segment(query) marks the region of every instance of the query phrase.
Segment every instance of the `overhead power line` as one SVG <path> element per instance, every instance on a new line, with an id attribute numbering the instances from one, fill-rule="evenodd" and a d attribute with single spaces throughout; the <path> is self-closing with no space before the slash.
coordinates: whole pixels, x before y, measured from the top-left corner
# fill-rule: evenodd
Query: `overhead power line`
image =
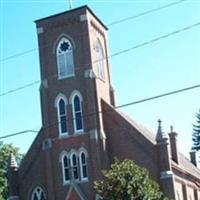
<path id="1" fill-rule="evenodd" d="M 2 96 L 4 96 L 11 93 L 24 89 L 28 87 L 30 87 L 36 84 L 40 83 L 39 79 L 38 81 L 35 81 L 20 87 L 10 90 L 6 92 L 0 94 L 0 98 Z"/>
<path id="2" fill-rule="evenodd" d="M 113 26 L 114 25 L 122 23 L 126 21 L 133 20 L 140 17 L 144 16 L 151 13 L 156 12 L 160 10 L 168 8 L 184 2 L 188 0 L 180 0 L 178 1 L 164 5 L 165 6 L 162 6 L 152 9 L 145 11 L 135 15 L 131 16 L 118 20 L 112 22 L 106 25 L 109 27 Z M 2 62 L 12 59 L 16 57 L 22 56 L 33 52 L 38 50 L 38 48 L 32 48 L 34 49 L 30 49 L 26 51 L 15 54 L 1 59 L 0 62 Z"/>
<path id="3" fill-rule="evenodd" d="M 200 22 L 196 22 L 198 23 L 193 24 L 177 30 L 163 35 L 147 41 L 131 47 L 118 52 L 111 55 L 110 57 L 113 57 L 121 54 L 124 53 L 128 52 L 141 47 L 152 44 L 153 43 L 154 43 L 163 39 L 165 39 L 169 37 L 180 33 L 196 27 L 199 26 L 200 26 Z"/>
<path id="4" fill-rule="evenodd" d="M 142 16 L 144 16 L 151 13 L 159 11 L 163 9 L 165 9 L 176 5 L 186 1 L 187 0 L 180 0 L 178 1 L 164 5 L 165 6 L 162 6 L 148 10 L 135 15 L 131 16 L 115 21 L 108 24 L 107 26 L 112 26 L 117 24 L 122 23 L 126 21 L 132 20 Z"/>
<path id="5" fill-rule="evenodd" d="M 38 133 L 38 131 L 36 130 L 26 130 L 22 131 L 13 133 L 3 136 L 0 137 L 0 139 L 4 139 L 9 137 L 13 137 L 19 135 L 32 132 L 33 133 Z"/>
<path id="6" fill-rule="evenodd" d="M 99 114 L 103 112 L 110 112 L 117 109 L 126 107 L 141 103 L 142 103 L 153 100 L 176 94 L 185 92 L 190 90 L 194 90 L 195 89 L 200 88 L 200 84 L 196 84 L 198 85 L 195 85 L 188 87 L 177 90 L 172 91 L 170 92 L 164 93 L 150 97 L 142 99 L 128 103 L 117 106 L 103 111 L 95 112 L 85 115 L 82 116 L 82 118 Z M 19 135 L 31 132 L 39 132 L 33 129 L 29 129 L 31 130 L 26 130 L 9 134 L 5 135 L 0 137 L 0 139 L 3 139 Z M 61 122 L 58 122 L 54 123 L 43 128 L 45 129 L 50 128 L 54 126 L 59 124 Z M 67 121 L 76 119 L 74 118 L 67 118 Z"/>
<path id="7" fill-rule="evenodd" d="M 129 48 L 122 50 L 110 55 L 110 56 L 102 58 L 104 59 L 96 60 L 94 61 L 86 64 L 82 64 L 88 66 L 102 60 L 110 59 L 111 58 L 134 50 L 151 44 L 167 38 L 185 31 L 189 30 L 198 26 L 200 26 L 200 22 L 197 22 L 197 23 L 187 26 L 169 33 L 163 35 L 147 41 L 133 46 Z M 37 81 L 35 81 L 26 85 L 4 92 L 0 94 L 0 98 L 2 96 L 8 95 L 7 94 L 15 92 L 31 86 L 36 84 L 40 82 L 38 79 Z M 48 78 L 52 78 L 58 76 L 54 74 L 52 77 L 46 77 Z M 75 70 L 79 70 L 83 68 L 79 67 L 77 68 L 79 69 L 75 68 Z M 80 67 L 82 65 L 80 64 L 79 64 Z"/>

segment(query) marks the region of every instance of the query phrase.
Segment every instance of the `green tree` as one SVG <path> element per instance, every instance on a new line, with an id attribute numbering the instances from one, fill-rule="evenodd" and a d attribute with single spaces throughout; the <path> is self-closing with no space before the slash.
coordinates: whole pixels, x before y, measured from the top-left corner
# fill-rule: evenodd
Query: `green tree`
<path id="1" fill-rule="evenodd" d="M 107 171 L 103 171 L 104 179 L 103 181 L 99 181 L 95 182 L 95 184 L 94 188 L 97 193 L 101 198 L 103 200 L 163 200 L 167 200 L 160 191 L 159 186 L 156 182 L 150 179 L 147 170 L 136 165 L 133 161 L 129 160 L 125 160 L 121 162 L 117 160 L 116 160 L 114 164 L 111 165 L 111 169 Z"/>
<path id="2" fill-rule="evenodd" d="M 8 165 L 9 157 L 11 153 L 15 156 L 18 163 L 20 162 L 22 158 L 22 154 L 19 153 L 19 148 L 15 147 L 11 144 L 3 144 L 1 141 L 0 144 L 0 200 L 6 200 L 7 198 L 7 180 L 7 176 L 6 176 Z"/>
<path id="3" fill-rule="evenodd" d="M 199 109 L 199 113 L 196 114 L 197 120 L 196 124 L 194 125 L 193 126 L 193 131 L 192 138 L 193 144 L 192 149 L 196 151 L 200 151 L 200 111 Z"/>

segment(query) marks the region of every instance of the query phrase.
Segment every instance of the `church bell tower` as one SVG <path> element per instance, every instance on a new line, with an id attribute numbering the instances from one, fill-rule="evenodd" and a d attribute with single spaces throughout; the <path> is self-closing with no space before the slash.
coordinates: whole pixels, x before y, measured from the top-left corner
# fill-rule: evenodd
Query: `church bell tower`
<path id="1" fill-rule="evenodd" d="M 52 180 L 55 180 L 60 174 L 63 178 L 63 184 L 66 185 L 66 190 L 70 191 L 70 186 L 75 185 L 80 188 L 85 184 L 84 189 L 90 186 L 86 191 L 93 190 L 92 182 L 101 176 L 101 169 L 106 167 L 106 148 L 105 144 L 106 136 L 103 130 L 103 122 L 101 112 L 101 102 L 102 100 L 114 106 L 114 96 L 110 81 L 107 41 L 107 35 L 106 37 L 107 28 L 86 5 L 59 14 L 41 19 L 36 21 L 39 46 L 39 50 L 41 74 L 41 84 L 40 89 L 43 131 L 46 144 L 51 144 L 47 154 L 47 159 L 50 164 L 47 166 L 53 175 Z M 59 158 L 62 167 L 59 175 L 55 170 L 61 168 L 54 161 Z M 53 188 L 52 184 L 48 185 L 52 188 L 52 192 L 56 193 Z M 92 195 L 91 192 L 86 192 L 86 196 Z"/>

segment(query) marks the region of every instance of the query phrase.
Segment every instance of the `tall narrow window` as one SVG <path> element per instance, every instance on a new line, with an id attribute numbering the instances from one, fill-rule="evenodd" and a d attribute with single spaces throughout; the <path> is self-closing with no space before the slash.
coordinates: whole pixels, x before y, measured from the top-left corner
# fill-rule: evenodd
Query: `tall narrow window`
<path id="1" fill-rule="evenodd" d="M 99 40 L 99 38 L 96 42 L 95 47 L 95 55 L 96 59 L 95 61 L 96 65 L 96 69 L 97 75 L 99 78 L 103 79 L 105 78 L 104 65 L 105 62 L 104 57 L 103 49 L 101 44 Z"/>
<path id="2" fill-rule="evenodd" d="M 75 95 L 73 101 L 73 106 L 74 120 L 75 132 L 78 132 L 83 131 L 83 125 L 82 112 L 81 101 L 79 96 L 77 95 Z"/>
<path id="3" fill-rule="evenodd" d="M 40 187 L 36 187 L 32 194 L 32 196 L 31 200 L 46 200 L 46 197 L 44 192 Z"/>
<path id="4" fill-rule="evenodd" d="M 67 121 L 66 110 L 66 106 L 65 101 L 61 98 L 58 103 L 58 117 L 59 131 L 60 135 L 68 133 L 67 132 Z"/>
<path id="5" fill-rule="evenodd" d="M 81 180 L 87 180 L 88 179 L 88 175 L 87 172 L 88 174 L 87 169 L 87 161 L 86 154 L 83 152 L 81 152 L 79 156 L 81 173 Z"/>
<path id="6" fill-rule="evenodd" d="M 57 50 L 57 60 L 58 72 L 58 76 L 59 78 L 63 78 L 67 77 L 75 75 L 74 74 L 74 69 L 73 52 L 73 48 L 69 40 L 65 38 L 62 38 L 58 45 Z"/>
<path id="7" fill-rule="evenodd" d="M 79 176 L 78 175 L 78 166 L 77 157 L 75 153 L 71 155 L 71 163 L 72 177 L 74 180 L 78 180 Z"/>
<path id="8" fill-rule="evenodd" d="M 62 163 L 63 171 L 63 175 L 64 183 L 65 183 L 69 182 L 70 178 L 70 168 L 68 158 L 65 154 L 63 157 Z"/>

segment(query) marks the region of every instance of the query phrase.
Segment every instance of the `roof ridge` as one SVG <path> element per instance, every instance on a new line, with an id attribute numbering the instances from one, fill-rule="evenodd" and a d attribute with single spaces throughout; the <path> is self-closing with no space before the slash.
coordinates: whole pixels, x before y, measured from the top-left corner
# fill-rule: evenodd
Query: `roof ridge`
<path id="1" fill-rule="evenodd" d="M 129 116 L 125 113 L 119 110 L 115 109 L 115 107 L 114 107 L 103 100 L 102 101 L 102 102 L 111 108 L 128 122 L 136 129 L 140 132 L 141 132 L 144 137 L 154 144 L 156 143 L 155 136 L 149 129 L 142 124 L 131 117 Z"/>

